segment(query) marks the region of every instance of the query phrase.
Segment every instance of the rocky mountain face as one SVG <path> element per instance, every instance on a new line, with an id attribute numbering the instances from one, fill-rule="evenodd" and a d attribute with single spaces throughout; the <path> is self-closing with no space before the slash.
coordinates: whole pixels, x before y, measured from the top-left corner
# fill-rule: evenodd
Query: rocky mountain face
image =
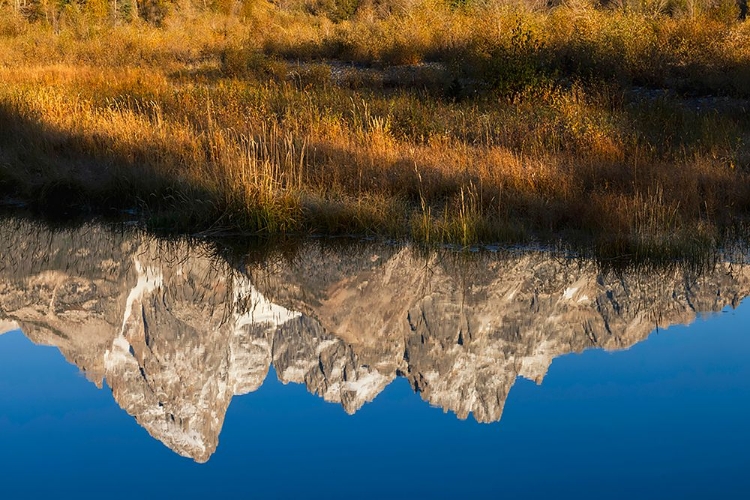
<path id="1" fill-rule="evenodd" d="M 324 395 L 329 385 L 340 386 L 339 375 L 343 373 L 346 387 L 357 387 L 349 375 L 362 366 L 370 369 L 371 391 L 353 399 L 358 405 L 373 398 L 386 383 L 401 374 L 426 401 L 464 419 L 471 413 L 479 422 L 499 421 L 508 393 L 518 375 L 541 383 L 554 357 L 595 347 L 611 350 L 624 349 L 646 338 L 654 329 L 692 322 L 700 312 L 719 311 L 727 305 L 736 306 L 750 291 L 750 271 L 742 266 L 718 265 L 711 272 L 699 275 L 677 268 L 644 274 L 635 272 L 622 275 L 602 273 L 593 262 L 563 260 L 542 251 L 479 258 L 468 261 L 452 254 L 417 255 L 410 249 L 383 249 L 353 257 L 311 248 L 290 264 L 258 267 L 248 273 L 267 299 L 313 317 L 325 333 L 341 340 L 354 355 L 341 370 L 325 356 L 317 365 L 311 362 L 304 379 L 310 388 Z M 347 412 L 356 410 L 351 397 L 341 398 Z M 275 359 L 283 381 L 285 362 Z M 355 272 L 349 268 L 354 259 L 360 259 Z"/>
<path id="2" fill-rule="evenodd" d="M 268 338 L 276 325 L 296 316 L 268 302 L 253 289 L 248 280 L 200 247 L 189 248 L 185 243 L 163 243 L 136 233 L 114 233 L 92 225 L 75 231 L 51 232 L 28 225 L 5 222 L 0 229 L 2 260 L 0 267 L 0 316 L 7 323 L 17 324 L 34 343 L 57 346 L 68 361 L 78 366 L 99 388 L 105 379 L 119 405 L 153 436 L 178 453 L 205 462 L 215 450 L 225 414 L 232 396 L 256 390 L 262 383 L 270 365 L 271 350 Z"/>
<path id="3" fill-rule="evenodd" d="M 697 314 L 737 305 L 750 291 L 750 269 L 723 263 L 700 275 L 678 268 L 656 272 L 618 275 L 601 272 L 593 262 L 567 260 L 542 251 L 467 258 L 447 252 L 425 255 L 407 247 L 371 246 L 334 250 L 312 243 L 293 257 L 273 258 L 235 268 L 213 255 L 205 245 L 159 241 L 137 232 L 116 232 L 95 226 L 55 232 L 11 219 L 0 224 L 0 332 L 20 327 L 33 342 L 54 346 L 100 388 L 105 380 L 118 404 L 153 436 L 178 453 L 203 463 L 215 451 L 225 414 L 233 396 L 249 393 L 261 386 L 272 364 L 281 382 L 304 383 L 308 390 L 352 413 L 377 396 L 396 376 L 405 376 L 425 401 L 465 419 L 470 414 L 481 423 L 499 420 L 510 389 L 518 375 L 541 383 L 554 357 L 589 348 L 624 349 L 646 338 L 654 328 L 693 321 Z"/>

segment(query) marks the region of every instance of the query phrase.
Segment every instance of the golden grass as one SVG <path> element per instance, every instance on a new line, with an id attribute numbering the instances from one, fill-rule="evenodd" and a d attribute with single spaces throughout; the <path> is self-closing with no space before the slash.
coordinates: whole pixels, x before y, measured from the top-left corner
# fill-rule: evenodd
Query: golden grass
<path id="1" fill-rule="evenodd" d="M 704 245 L 734 228 L 750 209 L 750 121 L 736 106 L 747 105 L 750 57 L 750 30 L 720 9 L 671 16 L 654 9 L 603 10 L 581 1 L 546 10 L 527 3 L 478 3 L 459 6 L 434 0 L 362 5 L 347 15 L 344 4 L 291 4 L 282 9 L 258 1 L 207 11 L 183 2 L 156 27 L 142 20 L 126 20 L 86 10 L 71 11 L 54 22 L 29 22 L 4 7 L 0 38 L 0 188 L 45 207 L 85 205 L 101 210 L 139 207 L 154 226 L 190 232 L 240 230 L 271 234 L 307 232 L 374 234 L 433 242 L 525 241 L 532 238 L 592 238 L 619 251 L 669 251 L 686 243 Z M 393 64 L 411 64 L 393 82 L 382 77 Z M 329 65 L 329 57 L 357 62 L 377 69 L 353 67 Z M 727 99 L 679 96 L 685 89 L 699 96 L 708 92 L 727 94 Z M 633 84 L 671 90 L 643 90 Z"/>

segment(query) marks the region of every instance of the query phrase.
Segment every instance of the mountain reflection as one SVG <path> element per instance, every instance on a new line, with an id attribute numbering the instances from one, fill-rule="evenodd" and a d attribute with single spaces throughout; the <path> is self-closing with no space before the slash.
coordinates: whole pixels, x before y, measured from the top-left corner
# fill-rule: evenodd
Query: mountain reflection
<path id="1" fill-rule="evenodd" d="M 510 389 L 518 375 L 541 383 L 554 357 L 591 348 L 624 349 L 646 338 L 654 328 L 692 321 L 697 314 L 737 305 L 750 289 L 750 270 L 725 263 L 699 275 L 677 266 L 660 272 L 602 273 L 594 262 L 566 260 L 542 251 L 481 256 L 468 260 L 449 253 L 425 255 L 408 247 L 364 246 L 355 251 L 334 251 L 312 243 L 290 258 L 274 258 L 233 268 L 203 245 L 160 241 L 138 232 L 115 232 L 93 225 L 74 230 L 52 231 L 24 222 L 6 220 L 0 224 L 0 332 L 20 328 L 34 343 L 54 346 L 100 388 L 105 380 L 118 404 L 154 437 L 179 454 L 204 463 L 214 451 L 231 397 L 258 390 L 272 365 L 282 383 L 304 383 L 308 390 L 352 413 L 377 396 L 396 376 L 404 376 L 425 401 L 465 419 L 470 413 L 479 422 L 499 421 Z"/>

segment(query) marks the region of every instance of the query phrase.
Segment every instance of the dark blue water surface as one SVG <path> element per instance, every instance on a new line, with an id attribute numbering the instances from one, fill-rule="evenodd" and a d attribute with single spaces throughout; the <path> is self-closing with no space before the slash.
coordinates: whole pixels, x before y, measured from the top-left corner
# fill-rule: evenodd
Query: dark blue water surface
<path id="1" fill-rule="evenodd" d="M 541 385 L 521 379 L 513 386 L 500 423 L 480 424 L 431 407 L 415 394 L 405 379 L 399 378 L 353 416 L 309 392 L 301 385 L 280 383 L 272 369 L 260 390 L 232 399 L 216 453 L 203 465 L 179 456 L 154 439 L 115 403 L 109 388 L 98 389 L 65 360 L 56 348 L 33 345 L 19 330 L 0 336 L 0 498 L 220 498 L 227 496 L 249 498 L 750 498 L 750 307 L 745 304 L 685 326 L 673 326 L 624 351 L 589 350 L 556 358 Z"/>

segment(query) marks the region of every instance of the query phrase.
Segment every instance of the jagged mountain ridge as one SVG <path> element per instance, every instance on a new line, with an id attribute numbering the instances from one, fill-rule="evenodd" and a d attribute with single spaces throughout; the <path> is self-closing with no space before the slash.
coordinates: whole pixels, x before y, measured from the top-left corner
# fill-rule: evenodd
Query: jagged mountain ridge
<path id="1" fill-rule="evenodd" d="M 596 346 L 611 350 L 626 348 L 646 338 L 655 328 L 693 321 L 698 312 L 718 311 L 727 305 L 736 305 L 747 295 L 749 271 L 722 263 L 709 274 L 696 275 L 679 268 L 645 276 L 633 272 L 621 276 L 602 274 L 593 262 L 561 260 L 541 251 L 465 262 L 455 256 L 434 254 L 426 259 L 407 248 L 396 251 L 385 249 L 385 256 L 366 254 L 355 277 L 348 275 L 332 281 L 322 262 L 337 262 L 341 255 L 322 255 L 319 248 L 312 248 L 285 268 L 273 265 L 270 272 L 260 268 L 250 274 L 262 293 L 271 300 L 291 308 L 315 307 L 310 311 L 327 333 L 344 340 L 357 354 L 361 364 L 377 368 L 390 381 L 396 373 L 403 374 L 426 401 L 466 418 L 470 412 L 481 422 L 499 421 L 507 394 L 518 375 L 540 382 L 554 357 Z M 297 276 L 307 277 L 305 286 L 285 286 Z"/>
<path id="2" fill-rule="evenodd" d="M 272 363 L 281 382 L 303 383 L 314 393 L 352 413 L 377 396 L 397 375 L 405 376 L 426 401 L 465 418 L 470 414 L 483 423 L 500 419 L 506 397 L 518 374 L 540 382 L 554 357 L 590 347 L 625 348 L 645 338 L 654 327 L 693 321 L 697 311 L 716 311 L 745 297 L 750 284 L 748 271 L 723 265 L 699 277 L 679 269 L 645 276 L 601 274 L 595 264 L 559 259 L 545 252 L 483 257 L 471 262 L 450 254 L 424 256 L 407 247 L 370 246 L 351 251 L 332 251 L 310 244 L 293 259 L 271 259 L 240 272 L 200 245 L 161 242 L 136 232 L 117 233 L 95 226 L 55 233 L 26 223 L 7 221 L 0 226 L 4 244 L 0 266 L 0 325 L 19 325 L 33 342 L 55 346 L 99 387 L 105 379 L 118 403 L 152 435 L 178 453 L 205 462 L 215 450 L 224 417 L 232 396 L 255 391 L 264 380 Z"/>

